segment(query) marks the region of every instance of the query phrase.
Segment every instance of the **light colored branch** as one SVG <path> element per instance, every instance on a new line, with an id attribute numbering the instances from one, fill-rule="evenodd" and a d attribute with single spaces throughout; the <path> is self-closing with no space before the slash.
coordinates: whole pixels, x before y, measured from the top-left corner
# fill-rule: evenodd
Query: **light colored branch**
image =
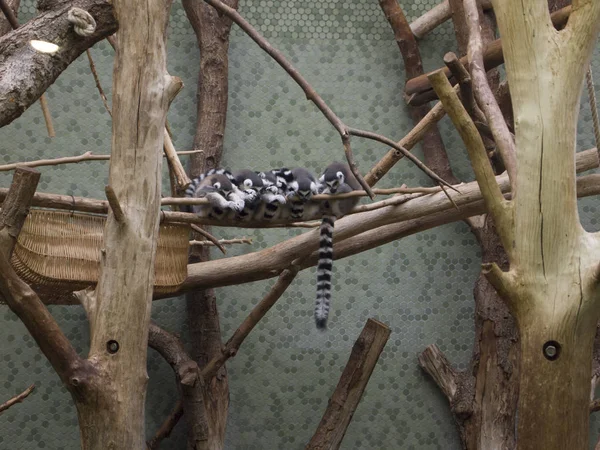
<path id="1" fill-rule="evenodd" d="M 417 143 L 421 141 L 429 130 L 434 125 L 445 116 L 445 111 L 441 102 L 438 102 L 416 126 L 412 128 L 408 134 L 397 143 L 397 145 L 409 151 L 415 147 Z M 365 179 L 370 186 L 375 185 L 398 161 L 404 157 L 404 153 L 392 147 L 384 156 L 384 157 L 373 166 L 366 176 Z"/>
<path id="2" fill-rule="evenodd" d="M 169 169 L 173 174 L 177 182 L 177 186 L 179 190 L 183 190 L 189 185 L 191 181 L 181 163 L 178 157 L 170 136 L 166 128 L 164 130 L 164 152 L 169 165 Z"/>
<path id="3" fill-rule="evenodd" d="M 32 384 L 26 390 L 14 397 L 10 399 L 4 403 L 0 405 L 0 414 L 15 404 L 18 403 L 22 402 L 25 398 L 29 396 L 34 389 L 36 385 Z"/>
<path id="4" fill-rule="evenodd" d="M 484 65 L 483 50 L 483 43 L 481 35 L 479 16 L 476 0 L 464 0 L 464 8 L 469 32 L 468 57 L 474 95 L 477 102 L 485 116 L 489 127 L 494 137 L 495 142 L 511 180 L 513 197 L 517 196 L 516 189 L 516 172 L 517 168 L 515 144 L 504 118 L 488 82 Z"/>
<path id="5" fill-rule="evenodd" d="M 421 39 L 435 28 L 451 18 L 452 12 L 448 0 L 445 0 L 418 18 L 413 21 L 410 25 L 411 30 L 417 39 Z M 484 10 L 491 9 L 492 5 L 490 0 L 482 0 L 481 4 Z"/>
<path id="6" fill-rule="evenodd" d="M 272 278 L 277 275 L 297 258 L 302 258 L 300 265 L 302 270 L 314 266 L 317 262 L 317 248 L 305 252 L 302 247 L 314 239 L 308 238 L 299 244 L 296 237 L 268 249 L 237 257 L 231 257 L 214 261 L 207 265 L 192 264 L 188 266 L 188 277 L 176 293 L 154 295 L 154 299 L 176 296 L 192 290 L 226 286 Z M 336 260 L 366 251 L 424 230 L 485 213 L 486 207 L 476 183 L 461 185 L 461 192 L 470 199 L 466 202 L 458 202 L 460 209 L 449 208 L 445 209 L 430 198 L 432 204 L 427 207 L 415 204 L 415 213 L 408 215 L 388 209 L 388 214 L 393 214 L 389 225 L 379 226 L 375 224 L 369 229 L 355 233 L 343 240 L 335 238 L 334 253 Z M 585 195 L 579 196 L 600 195 L 600 175 L 588 175 L 578 178 L 578 186 L 586 186 Z M 70 295 L 45 293 L 43 299 L 46 304 L 78 304 L 77 299 Z M 502 190 L 508 193 L 509 185 L 508 178 L 505 174 L 496 178 Z M 365 216 L 358 218 L 351 216 L 343 219 L 348 220 L 352 218 L 353 223 L 361 224 Z M 56 289 L 64 291 L 69 289 L 58 285 Z M 449 206 L 444 198 L 443 205 Z M 255 270 L 255 264 L 261 265 Z M 267 258 L 266 264 L 261 263 Z"/>
<path id="7" fill-rule="evenodd" d="M 418 355 L 419 366 L 433 379 L 436 384 L 442 391 L 451 403 L 454 398 L 458 387 L 457 374 L 455 370 L 444 354 L 437 345 L 433 344 L 427 347 L 423 352 Z"/>
<path id="8" fill-rule="evenodd" d="M 236 238 L 234 239 L 226 239 L 218 240 L 218 244 L 221 245 L 246 244 L 252 244 L 252 239 L 248 238 Z M 205 246 L 217 246 L 214 242 L 208 240 L 202 241 L 193 240 L 188 242 L 190 245 Z"/>
<path id="9" fill-rule="evenodd" d="M 108 184 L 105 188 L 105 193 L 110 207 L 112 211 L 116 221 L 122 224 L 125 222 L 125 216 L 122 209 L 118 199 L 115 193 L 113 188 Z"/>
<path id="10" fill-rule="evenodd" d="M 90 151 L 89 151 L 77 156 L 56 158 L 22 162 L 12 163 L 4 165 L 0 165 L 0 171 L 9 171 L 14 169 L 19 166 L 30 167 L 49 166 L 76 163 L 87 161 L 106 161 L 110 160 L 110 155 L 95 155 Z M 179 155 L 190 155 L 198 153 L 202 153 L 202 150 L 193 150 L 189 151 L 182 151 L 176 153 Z"/>
<path id="11" fill-rule="evenodd" d="M 380 355 L 388 340 L 391 330 L 387 325 L 373 319 L 368 319 L 353 347 L 348 361 L 340 378 L 336 388 L 329 401 L 328 406 L 318 427 L 311 440 L 306 447 L 307 450 L 328 449 L 339 449 L 344 436 Z"/>
<path id="12" fill-rule="evenodd" d="M 292 266 L 282 271 L 277 281 L 266 295 L 252 310 L 248 316 L 242 323 L 227 342 L 224 347 L 220 355 L 214 358 L 206 364 L 202 371 L 202 375 L 207 383 L 218 371 L 223 364 L 230 358 L 236 355 L 241 345 L 245 339 L 258 323 L 266 314 L 287 289 L 295 278 L 298 272 L 298 267 Z"/>
<path id="13" fill-rule="evenodd" d="M 480 135 L 473 122 L 444 74 L 440 71 L 430 74 L 429 79 L 461 137 L 466 146 L 477 181 L 480 186 L 482 195 L 497 224 L 498 230 L 507 251 L 510 255 L 510 244 L 512 240 L 512 211 L 509 204 L 504 198 L 496 180 Z"/>

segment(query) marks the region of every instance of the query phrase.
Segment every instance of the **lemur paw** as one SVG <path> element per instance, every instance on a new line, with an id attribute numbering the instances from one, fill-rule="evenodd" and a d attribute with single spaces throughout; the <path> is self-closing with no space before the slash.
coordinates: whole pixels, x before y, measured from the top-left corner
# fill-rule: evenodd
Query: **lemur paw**
<path id="1" fill-rule="evenodd" d="M 257 199 L 259 194 L 256 191 L 252 190 L 245 190 L 243 191 L 245 200 L 249 202 L 253 202 Z"/>
<path id="2" fill-rule="evenodd" d="M 244 209 L 245 203 L 244 201 L 240 199 L 236 199 L 235 201 L 229 201 L 228 206 L 228 208 L 238 212 L 242 211 Z"/>

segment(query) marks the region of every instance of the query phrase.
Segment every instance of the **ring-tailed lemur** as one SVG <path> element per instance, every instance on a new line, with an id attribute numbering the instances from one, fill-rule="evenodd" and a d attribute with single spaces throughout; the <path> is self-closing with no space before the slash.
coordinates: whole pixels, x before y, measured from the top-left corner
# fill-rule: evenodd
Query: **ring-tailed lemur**
<path id="1" fill-rule="evenodd" d="M 315 178 L 311 172 L 304 168 L 295 168 L 290 171 L 293 178 L 288 184 L 288 191 L 286 196 L 290 201 L 290 217 L 294 219 L 310 219 L 318 210 L 318 204 L 309 202 L 313 195 L 318 193 L 318 184 Z"/>
<path id="2" fill-rule="evenodd" d="M 286 203 L 287 182 L 283 173 L 284 172 L 292 174 L 288 169 L 277 169 L 258 173 L 262 180 L 263 186 L 260 192 L 261 202 L 255 213 L 255 220 L 272 220 L 277 218 L 280 211 L 280 205 Z"/>
<path id="3" fill-rule="evenodd" d="M 244 201 L 241 197 L 238 189 L 232 181 L 232 177 L 230 172 L 224 169 L 210 169 L 209 171 L 192 180 L 185 192 L 185 197 L 192 198 L 207 198 L 211 205 L 196 205 L 192 206 L 191 211 L 202 217 L 207 217 L 213 219 L 223 219 L 228 211 L 242 211 L 244 207 Z"/>
<path id="4" fill-rule="evenodd" d="M 244 201 L 245 205 L 243 209 L 235 214 L 235 217 L 242 220 L 246 220 L 251 219 L 261 199 L 260 192 L 263 187 L 263 180 L 256 172 L 249 169 L 244 169 L 233 172 L 232 176 L 232 181 L 237 186 Z"/>
<path id="5" fill-rule="evenodd" d="M 314 315 L 317 329 L 326 329 L 331 299 L 331 287 L 333 256 L 333 236 L 335 220 L 350 212 L 358 202 L 358 197 L 322 202 L 321 207 L 323 214 L 320 230 L 320 238 L 319 259 L 317 269 L 317 291 Z M 319 180 L 320 184 L 319 191 L 324 194 L 341 194 L 361 189 L 361 186 L 352 173 L 348 165 L 342 163 L 334 162 L 327 167 Z"/>

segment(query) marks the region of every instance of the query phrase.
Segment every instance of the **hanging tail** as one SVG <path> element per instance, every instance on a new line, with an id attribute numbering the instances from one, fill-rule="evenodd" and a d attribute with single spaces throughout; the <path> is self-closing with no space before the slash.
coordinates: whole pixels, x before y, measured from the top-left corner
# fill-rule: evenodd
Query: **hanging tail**
<path id="1" fill-rule="evenodd" d="M 317 291 L 315 309 L 315 321 L 318 329 L 326 329 L 330 307 L 331 295 L 332 264 L 333 262 L 333 237 L 335 216 L 329 215 L 325 215 L 322 219 L 320 230 L 320 238 L 319 259 L 317 269 Z"/>

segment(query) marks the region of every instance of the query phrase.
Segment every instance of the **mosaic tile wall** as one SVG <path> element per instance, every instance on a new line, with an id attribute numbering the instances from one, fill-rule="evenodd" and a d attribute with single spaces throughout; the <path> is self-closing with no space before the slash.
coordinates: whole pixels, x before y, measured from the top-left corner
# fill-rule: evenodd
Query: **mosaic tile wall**
<path id="1" fill-rule="evenodd" d="M 479 266 L 478 246 L 465 225 L 456 222 L 335 263 L 333 315 L 328 333 L 316 334 L 312 317 L 315 269 L 304 271 L 246 341 L 237 357 L 228 362 L 231 402 L 226 449 L 301 449 L 313 433 L 356 339 L 369 316 L 389 324 L 393 331 L 344 440 L 343 449 L 459 449 L 459 442 L 445 399 L 418 367 L 416 356 L 427 344 L 436 343 L 458 368 L 464 368 L 469 358 L 473 336 L 472 288 Z M 286 54 L 344 121 L 353 126 L 373 130 L 398 140 L 412 127 L 402 100 L 403 64 L 388 25 L 376 1 L 365 0 L 309 2 L 305 1 L 241 0 L 241 13 Z M 338 136 L 287 75 L 234 26 L 231 48 L 230 99 L 224 163 L 234 168 L 246 165 L 255 168 L 302 165 L 317 171 L 333 159 L 343 158 Z M 0 307 L 0 402 L 35 382 L 36 390 L 25 402 L 8 410 L 0 419 L 0 449 L 77 449 L 79 444 L 76 414 L 69 395 L 20 322 L 7 307 Z M 110 151 L 111 123 L 97 93 L 85 55 L 71 66 L 47 92 L 58 137 L 49 140 L 38 104 L 1 132 L 0 163 Z M 195 39 L 180 3 L 174 4 L 169 32 L 169 70 L 184 80 L 186 87 L 172 105 L 169 115 L 177 149 L 191 148 L 195 119 L 195 92 L 198 55 Z M 43 168 L 39 191 L 102 198 L 109 168 L 104 161 Z M 176 392 L 171 368 L 150 350 L 147 430 L 150 436 L 173 406 Z M 224 340 L 228 337 L 272 284 L 271 280 L 217 290 Z M 87 353 L 88 327 L 81 307 L 50 307 L 53 314 L 83 356 Z M 222 238 L 249 236 L 254 245 L 230 248 L 230 256 L 264 248 L 300 232 L 293 230 L 246 230 L 224 229 L 217 232 Z M 152 318 L 165 328 L 186 337 L 185 306 L 182 298 L 154 302 Z M 421 48 L 427 70 L 438 67 L 445 51 L 455 48 L 451 26 L 446 23 L 425 39 Z M 440 126 L 456 174 L 465 181 L 473 178 L 459 139 L 446 118 Z M 403 160 L 382 183 L 382 187 L 426 185 L 428 179 Z M 105 91 L 111 92 L 112 50 L 103 42 L 91 50 Z M 360 168 L 369 168 L 387 149 L 380 145 L 355 138 L 354 147 Z M 585 102 L 582 109 L 579 145 L 581 150 L 594 146 L 590 114 Z M 581 202 L 582 221 L 588 229 L 597 229 L 598 200 L 588 199 Z M 411 20 L 437 3 L 433 0 L 401 2 Z M 180 426 L 162 448 L 184 449 L 186 443 Z M 23 0 L 20 19 L 24 21 L 36 14 L 33 0 Z M 11 175 L 1 174 L 0 186 L 8 187 Z M 594 421 L 593 438 L 598 435 L 598 424 Z M 596 72 L 600 74 L 600 65 L 595 57 Z"/>

